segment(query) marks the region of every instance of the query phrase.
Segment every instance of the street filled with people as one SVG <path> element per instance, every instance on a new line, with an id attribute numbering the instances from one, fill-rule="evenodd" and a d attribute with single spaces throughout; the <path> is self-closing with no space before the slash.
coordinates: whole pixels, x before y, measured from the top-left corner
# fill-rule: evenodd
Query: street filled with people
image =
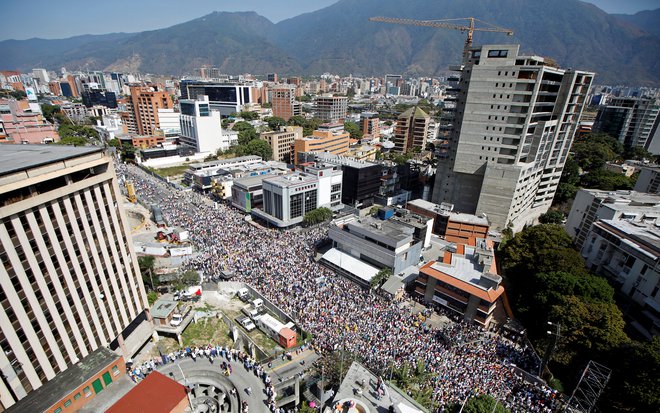
<path id="1" fill-rule="evenodd" d="M 365 366 L 385 376 L 394 367 L 399 367 L 407 363 L 415 365 L 421 360 L 432 378 L 424 385 L 433 390 L 436 410 L 442 412 L 453 403 L 461 403 L 470 395 L 488 393 L 513 412 L 551 412 L 559 409 L 558 393 L 542 385 L 527 383 L 514 365 L 533 370 L 535 366 L 524 345 L 507 339 L 499 334 L 459 320 L 438 330 L 420 321 L 420 315 L 403 302 L 386 299 L 336 274 L 315 261 L 315 243 L 327 237 L 327 226 L 298 230 L 281 230 L 261 227 L 246 221 L 243 213 L 221 202 L 214 203 L 210 198 L 196 192 L 179 190 L 133 165 L 118 164 L 117 171 L 119 177 L 133 182 L 140 201 L 146 205 L 159 205 L 168 224 L 188 229 L 197 253 L 185 263 L 186 267 L 202 271 L 207 276 L 216 276 L 222 272 L 232 271 L 236 279 L 250 284 L 297 321 L 301 328 L 313 334 L 312 346 L 322 354 L 340 349 L 358 355 Z"/>

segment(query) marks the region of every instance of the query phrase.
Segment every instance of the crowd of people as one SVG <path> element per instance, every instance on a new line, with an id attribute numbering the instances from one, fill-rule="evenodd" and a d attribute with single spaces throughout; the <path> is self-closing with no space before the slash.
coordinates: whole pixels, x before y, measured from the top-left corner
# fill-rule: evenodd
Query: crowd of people
<path id="1" fill-rule="evenodd" d="M 547 387 L 527 383 L 511 364 L 525 360 L 524 349 L 496 334 L 462 322 L 454 323 L 440 331 L 420 322 L 417 313 L 398 302 L 387 300 L 362 288 L 315 262 L 314 244 L 327 236 L 327 225 L 308 230 L 286 231 L 258 227 L 247 222 L 242 213 L 223 203 L 215 203 L 202 194 L 178 190 L 132 165 L 118 165 L 118 174 L 133 182 L 139 198 L 147 205 L 159 205 L 168 224 L 187 228 L 197 252 L 185 265 L 211 275 L 231 270 L 237 279 L 249 283 L 295 319 L 303 329 L 313 333 L 313 346 L 321 352 L 333 351 L 340 348 L 361 356 L 365 365 L 380 373 L 407 363 L 414 365 L 421 359 L 434 378 L 426 385 L 433 389 L 435 405 L 442 412 L 451 404 L 460 403 L 470 394 L 489 393 L 513 412 L 552 412 L 558 408 L 557 394 Z"/>

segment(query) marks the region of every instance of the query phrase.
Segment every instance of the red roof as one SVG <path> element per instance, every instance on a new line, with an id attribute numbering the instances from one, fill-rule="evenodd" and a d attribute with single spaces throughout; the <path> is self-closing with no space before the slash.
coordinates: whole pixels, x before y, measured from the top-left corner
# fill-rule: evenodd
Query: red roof
<path id="1" fill-rule="evenodd" d="M 108 413 L 123 413 L 127 412 L 138 413 L 170 413 L 182 400 L 187 398 L 185 386 L 182 385 L 158 372 L 152 372 L 105 412 Z"/>
<path id="2" fill-rule="evenodd" d="M 436 279 L 444 282 L 458 289 L 466 292 L 479 298 L 491 303 L 496 301 L 504 291 L 503 285 L 499 285 L 496 289 L 492 289 L 484 290 L 472 284 L 444 273 L 432 267 L 435 261 L 431 261 L 420 268 L 420 272 Z"/>

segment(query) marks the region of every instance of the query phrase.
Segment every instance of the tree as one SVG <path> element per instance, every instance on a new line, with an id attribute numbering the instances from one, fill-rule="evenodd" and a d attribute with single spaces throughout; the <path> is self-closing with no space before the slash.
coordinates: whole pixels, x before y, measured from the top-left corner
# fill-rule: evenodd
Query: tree
<path id="1" fill-rule="evenodd" d="M 303 116 L 299 115 L 293 115 L 295 116 L 291 116 L 288 122 L 289 125 L 295 126 L 299 126 L 304 127 L 307 121 L 306 120 Z"/>
<path id="2" fill-rule="evenodd" d="M 143 283 L 150 286 L 150 289 L 154 290 L 158 284 L 158 275 L 154 274 L 155 258 L 154 256 L 147 255 L 145 256 L 138 256 L 138 266 L 142 275 Z"/>
<path id="3" fill-rule="evenodd" d="M 622 155 L 624 159 L 629 160 L 637 160 L 639 161 L 650 160 L 654 158 L 654 155 L 644 148 L 637 146 L 633 146 L 631 147 L 629 146 L 624 148 L 623 155 Z"/>
<path id="4" fill-rule="evenodd" d="M 558 210 L 553 209 L 543 214 L 539 217 L 539 222 L 542 224 L 562 224 L 565 217 L 563 213 Z"/>
<path id="5" fill-rule="evenodd" d="M 578 164 L 575 160 L 573 156 L 569 154 L 564 165 L 560 181 L 570 184 L 575 185 L 579 182 L 580 174 L 580 169 Z"/>
<path id="6" fill-rule="evenodd" d="M 582 176 L 580 182 L 583 187 L 591 189 L 598 189 L 608 191 L 623 189 L 633 189 L 637 177 L 627 177 L 620 173 L 603 169 L 597 169 Z"/>
<path id="7" fill-rule="evenodd" d="M 628 343 L 629 339 L 623 330 L 625 323 L 621 312 L 614 302 L 609 303 L 597 301 L 585 302 L 582 298 L 575 296 L 563 296 L 559 304 L 552 307 L 548 317 L 553 321 L 560 324 L 562 332 L 557 352 L 553 355 L 553 360 L 565 366 L 574 365 L 583 365 L 596 355 L 607 352 L 612 349 Z"/>
<path id="8" fill-rule="evenodd" d="M 55 123 L 55 114 L 61 112 L 61 110 L 60 106 L 56 105 L 52 105 L 47 103 L 43 103 L 42 105 L 41 103 L 42 112 L 45 119 L 51 123 Z"/>
<path id="9" fill-rule="evenodd" d="M 573 144 L 572 149 L 575 160 L 582 169 L 586 171 L 593 171 L 601 168 L 608 162 L 612 161 L 617 158 L 617 154 L 605 143 L 580 141 Z"/>
<path id="10" fill-rule="evenodd" d="M 383 284 L 389 279 L 392 274 L 392 272 L 390 268 L 383 268 L 378 271 L 378 273 L 371 279 L 370 283 L 372 288 L 376 288 L 381 286 Z"/>
<path id="11" fill-rule="evenodd" d="M 247 143 L 245 153 L 247 155 L 255 155 L 259 156 L 266 161 L 272 159 L 272 149 L 270 145 L 264 140 L 258 139 L 254 139 Z"/>
<path id="12" fill-rule="evenodd" d="M 249 111 L 242 111 L 237 115 L 247 121 L 251 121 L 254 120 L 259 119 L 259 114 L 255 112 Z"/>
<path id="13" fill-rule="evenodd" d="M 238 145 L 247 145 L 251 141 L 258 138 L 258 135 L 254 127 L 248 123 L 244 121 L 239 121 L 234 124 L 232 128 L 234 131 L 238 131 L 239 135 L 238 136 Z"/>
<path id="14" fill-rule="evenodd" d="M 345 121 L 344 124 L 344 130 L 350 134 L 350 138 L 355 139 L 361 139 L 363 135 L 363 134 L 358 125 L 354 122 L 349 121 Z"/>
<path id="15" fill-rule="evenodd" d="M 468 399 L 463 410 L 464 413 L 510 413 L 510 410 L 505 408 L 503 405 L 490 395 L 482 394 Z M 460 409 L 461 405 L 455 405 L 454 409 L 457 413 Z"/>
<path id="16" fill-rule="evenodd" d="M 296 100 L 300 102 L 311 102 L 312 100 L 311 96 L 306 94 L 301 96 L 296 97 Z"/>
<path id="17" fill-rule="evenodd" d="M 117 148 L 117 149 L 121 148 L 121 142 L 118 138 L 114 138 L 109 140 L 108 139 L 107 144 L 108 146 Z"/>
<path id="18" fill-rule="evenodd" d="M 265 120 L 267 123 L 270 129 L 274 131 L 279 131 L 281 126 L 286 126 L 287 122 L 282 118 L 273 116 L 274 117 L 267 117 Z"/>
<path id="19" fill-rule="evenodd" d="M 332 218 L 333 213 L 329 208 L 321 207 L 310 211 L 304 215 L 303 220 L 303 225 L 309 226 L 321 223 L 328 220 Z"/>
<path id="20" fill-rule="evenodd" d="M 136 155 L 136 148 L 131 145 L 131 144 L 126 143 L 122 145 L 121 150 L 121 159 L 124 161 L 135 161 Z"/>
<path id="21" fill-rule="evenodd" d="M 568 183 L 560 181 L 554 196 L 553 205 L 557 205 L 565 203 L 571 201 L 575 198 L 578 188 L 573 184 Z"/>

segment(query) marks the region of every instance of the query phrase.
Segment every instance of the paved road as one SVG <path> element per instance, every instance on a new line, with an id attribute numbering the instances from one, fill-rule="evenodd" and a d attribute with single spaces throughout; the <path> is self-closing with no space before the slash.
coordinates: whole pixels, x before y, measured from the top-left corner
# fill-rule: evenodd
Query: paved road
<path id="1" fill-rule="evenodd" d="M 321 357 L 315 352 L 308 348 L 298 354 L 293 353 L 292 360 L 282 360 L 281 358 L 277 358 L 270 369 L 266 368 L 266 372 L 273 377 L 273 381 L 277 383 L 304 371 L 310 368 L 315 361 Z"/>

